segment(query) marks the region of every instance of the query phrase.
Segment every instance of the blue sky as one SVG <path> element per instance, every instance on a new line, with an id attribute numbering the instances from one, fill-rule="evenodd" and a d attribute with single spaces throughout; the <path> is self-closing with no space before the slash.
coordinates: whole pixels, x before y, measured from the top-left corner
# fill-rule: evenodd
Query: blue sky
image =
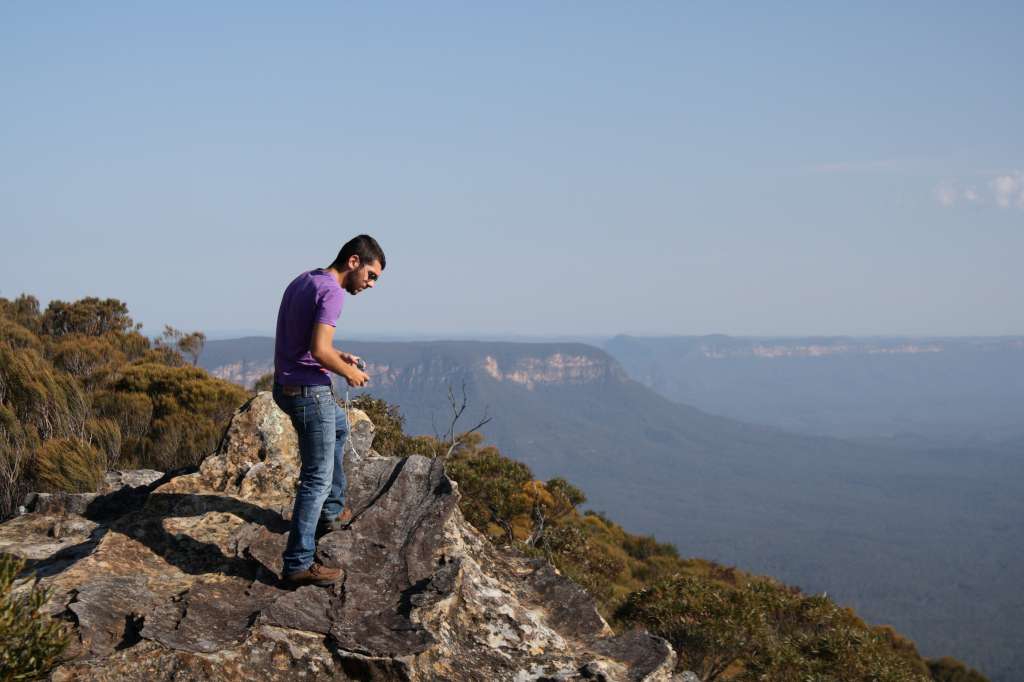
<path id="1" fill-rule="evenodd" d="M 282 287 L 299 271 L 328 264 L 345 239 L 363 230 L 377 236 L 389 258 L 379 287 L 346 302 L 339 335 L 409 334 L 908 334 L 941 335 L 1024 334 L 1024 267 L 1024 118 L 1024 11 L 1019 3 L 790 4 L 552 3 L 267 4 L 25 3 L 0 7 L 0 296 L 31 292 L 44 301 L 94 295 L 122 298 L 151 333 L 166 323 L 216 334 L 238 330 L 272 330 Z"/>

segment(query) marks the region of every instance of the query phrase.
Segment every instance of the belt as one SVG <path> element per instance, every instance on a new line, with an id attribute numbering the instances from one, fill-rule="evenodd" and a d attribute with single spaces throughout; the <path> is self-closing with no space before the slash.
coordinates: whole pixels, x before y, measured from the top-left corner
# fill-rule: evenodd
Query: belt
<path id="1" fill-rule="evenodd" d="M 285 385 L 277 384 L 283 395 L 292 396 L 300 396 L 308 397 L 318 393 L 323 393 L 325 388 L 327 392 L 333 392 L 331 385 Z"/>

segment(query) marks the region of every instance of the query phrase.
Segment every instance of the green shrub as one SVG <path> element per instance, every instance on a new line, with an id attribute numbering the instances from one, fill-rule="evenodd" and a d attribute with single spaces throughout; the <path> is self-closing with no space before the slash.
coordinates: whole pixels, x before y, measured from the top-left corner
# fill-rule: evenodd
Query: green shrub
<path id="1" fill-rule="evenodd" d="M 440 444 L 435 438 L 428 436 L 407 436 L 404 432 L 404 419 L 399 410 L 399 406 L 390 404 L 383 400 L 375 398 L 368 394 L 362 394 L 351 400 L 351 406 L 364 411 L 373 423 L 375 432 L 373 443 L 374 449 L 384 456 L 396 456 L 403 457 L 413 454 L 421 454 L 427 456 L 436 456 L 440 449 Z"/>
<path id="2" fill-rule="evenodd" d="M 44 590 L 34 589 L 26 596 L 16 596 L 12 594 L 13 581 L 24 565 L 23 561 L 8 555 L 0 555 L 0 644 L 0 680 L 30 680 L 43 676 L 55 665 L 68 643 L 69 637 L 66 625 L 40 612 L 48 597 Z"/>
<path id="3" fill-rule="evenodd" d="M 615 615 L 624 624 L 643 627 L 669 640 L 680 654 L 679 667 L 695 671 L 705 681 L 725 679 L 747 682 L 758 680 L 819 680 L 823 682 L 925 682 L 930 678 L 915 650 L 911 657 L 885 628 L 870 628 L 849 609 L 841 608 L 823 596 L 806 596 L 795 590 L 766 579 L 750 580 L 736 587 L 705 577 L 677 575 L 630 595 Z"/>
<path id="4" fill-rule="evenodd" d="M 43 345 L 40 339 L 28 329 L 22 325 L 8 318 L 0 317 L 0 342 L 4 342 L 14 348 L 34 348 L 38 353 L 42 351 Z"/>
<path id="5" fill-rule="evenodd" d="M 46 439 L 37 451 L 32 464 L 31 475 L 35 488 L 42 492 L 91 492 L 99 490 L 103 482 L 106 469 L 106 458 L 103 453 L 85 442 L 71 438 Z"/>
<path id="6" fill-rule="evenodd" d="M 116 299 L 99 299 L 95 297 L 87 297 L 70 303 L 57 300 L 51 301 L 42 316 L 41 325 L 43 334 L 55 338 L 70 334 L 78 334 L 94 336 L 100 336 L 107 333 L 127 333 L 138 328 L 129 315 L 126 304 Z"/>
<path id="7" fill-rule="evenodd" d="M 85 396 L 75 378 L 54 368 L 38 351 L 32 348 L 14 348 L 0 340 L 0 402 L 9 406 L 24 426 L 36 428 L 40 438 L 81 436 L 88 410 Z"/>
<path id="8" fill-rule="evenodd" d="M 263 375 L 258 378 L 253 387 L 253 391 L 257 393 L 265 391 L 272 391 L 274 382 L 274 373 L 270 372 Z"/>
<path id="9" fill-rule="evenodd" d="M 86 421 L 85 425 L 88 442 L 103 454 L 108 468 L 116 468 L 122 443 L 122 436 L 120 428 L 114 420 L 103 418 L 93 418 Z"/>
<path id="10" fill-rule="evenodd" d="M 20 325 L 34 334 L 38 333 L 40 329 L 42 316 L 40 312 L 38 299 L 30 295 L 22 294 L 13 300 L 0 297 L 0 317 L 8 319 Z"/>
<path id="11" fill-rule="evenodd" d="M 196 464 L 215 449 L 231 415 L 249 396 L 241 387 L 213 377 L 200 368 L 189 366 L 175 366 L 143 360 L 123 366 L 94 399 L 96 414 L 115 420 L 123 432 L 122 458 L 133 465 L 162 470 Z"/>
<path id="12" fill-rule="evenodd" d="M 960 661 L 951 657 L 945 657 L 938 659 L 931 659 L 927 661 L 929 671 L 934 682 L 990 682 L 986 676 L 970 668 Z"/>

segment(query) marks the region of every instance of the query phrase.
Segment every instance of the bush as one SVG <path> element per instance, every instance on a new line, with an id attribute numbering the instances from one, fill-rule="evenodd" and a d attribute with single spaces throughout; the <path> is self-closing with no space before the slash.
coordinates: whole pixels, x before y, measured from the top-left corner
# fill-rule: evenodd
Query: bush
<path id="1" fill-rule="evenodd" d="M 894 643 L 886 629 L 867 627 L 851 610 L 839 607 L 823 596 L 809 596 L 769 580 L 749 580 L 736 588 L 705 577 L 674 576 L 632 594 L 615 614 L 625 624 L 641 626 L 669 640 L 679 653 L 679 667 L 693 670 L 705 681 L 724 679 L 742 681 L 767 680 L 813 680 L 841 682 L 926 682 L 929 678 L 919 657 L 911 657 Z"/>
<path id="2" fill-rule="evenodd" d="M 274 382 L 274 373 L 270 372 L 263 375 L 256 381 L 253 387 L 253 391 L 257 393 L 265 391 L 272 391 Z"/>
<path id="3" fill-rule="evenodd" d="M 118 373 L 94 399 L 96 413 L 117 422 L 122 431 L 122 458 L 135 465 L 163 470 L 197 464 L 201 459 L 215 450 L 227 422 L 236 409 L 248 398 L 247 391 L 233 384 L 213 377 L 202 369 L 190 366 L 172 366 L 156 362 L 140 361 L 123 366 Z"/>
<path id="4" fill-rule="evenodd" d="M 94 418 L 88 420 L 85 425 L 89 444 L 96 448 L 103 454 L 108 468 L 116 468 L 119 459 L 122 442 L 122 435 L 117 423 L 112 420 L 104 418 Z"/>
<path id="5" fill-rule="evenodd" d="M 83 435 L 84 423 L 88 412 L 86 398 L 74 377 L 55 369 L 37 350 L 30 348 L 13 348 L 0 339 L 0 402 L 9 406 L 17 416 L 22 425 L 36 429 L 40 438 L 79 436 Z"/>
<path id="6" fill-rule="evenodd" d="M 970 668 L 960 661 L 951 657 L 945 657 L 938 659 L 930 659 L 927 663 L 932 679 L 936 682 L 990 682 L 986 676 Z"/>
<path id="7" fill-rule="evenodd" d="M 512 524 L 517 516 L 529 516 L 532 510 L 531 500 L 523 491 L 523 486 L 532 480 L 532 474 L 526 465 L 502 456 L 495 447 L 485 447 L 478 450 L 473 447 L 467 446 L 458 450 L 447 462 L 447 470 L 451 477 L 456 480 L 463 495 L 461 507 L 465 516 L 473 525 L 489 534 L 502 536 L 508 544 L 516 539 Z M 500 533 L 488 532 L 492 526 L 498 526 Z"/>
<path id="8" fill-rule="evenodd" d="M 106 469 L 106 458 L 104 454 L 87 443 L 76 439 L 50 439 L 45 441 L 37 451 L 31 466 L 31 477 L 38 490 L 44 492 L 91 492 L 99 490 L 103 482 Z"/>
<path id="9" fill-rule="evenodd" d="M 71 303 L 55 300 L 50 303 L 42 316 L 41 325 L 43 334 L 56 338 L 69 334 L 79 334 L 93 336 L 100 336 L 107 333 L 126 333 L 138 328 L 129 315 L 126 304 L 116 299 L 100 299 L 93 297 L 87 297 Z"/>
<path id="10" fill-rule="evenodd" d="M 19 597 L 12 594 L 13 581 L 24 565 L 22 561 L 8 555 L 0 555 L 0 658 L 0 680 L 22 680 L 35 679 L 44 675 L 57 663 L 59 657 L 68 644 L 69 634 L 64 624 L 40 612 L 48 597 L 45 591 L 34 588 L 27 596 Z"/>

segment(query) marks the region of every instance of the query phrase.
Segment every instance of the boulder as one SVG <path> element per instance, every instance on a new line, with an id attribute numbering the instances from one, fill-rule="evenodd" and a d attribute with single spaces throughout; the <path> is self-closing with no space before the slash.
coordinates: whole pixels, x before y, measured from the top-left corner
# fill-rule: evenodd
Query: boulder
<path id="1" fill-rule="evenodd" d="M 346 528 L 323 536 L 317 549 L 320 562 L 344 568 L 344 578 L 333 586 L 290 589 L 280 581 L 281 559 L 298 472 L 297 441 L 290 423 L 265 392 L 238 409 L 218 449 L 196 469 L 169 473 L 118 472 L 108 477 L 105 490 L 87 496 L 34 498 L 29 512 L 0 525 L 0 550 L 30 560 L 15 589 L 22 592 L 37 583 L 51 591 L 47 611 L 74 624 L 74 642 L 52 680 L 287 680 L 299 677 L 316 680 L 673 680 L 676 656 L 666 641 L 640 631 L 615 635 L 600 615 L 591 596 L 548 564 L 493 545 L 461 517 L 457 484 L 447 477 L 442 460 L 422 456 L 382 457 L 372 449 L 373 425 L 364 414 L 354 414 L 344 459 L 349 482 L 347 503 L 355 515 Z"/>

